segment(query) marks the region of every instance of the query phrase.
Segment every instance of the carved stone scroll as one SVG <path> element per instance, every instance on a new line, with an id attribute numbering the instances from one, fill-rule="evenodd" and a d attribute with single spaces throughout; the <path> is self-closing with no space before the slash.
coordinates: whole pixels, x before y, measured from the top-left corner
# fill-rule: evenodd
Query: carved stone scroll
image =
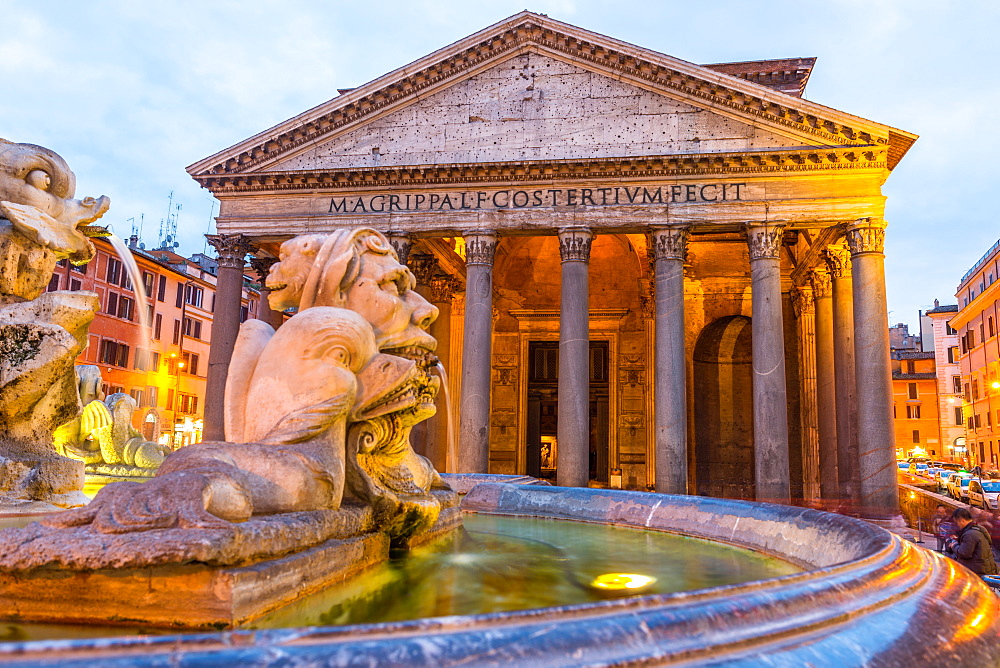
<path id="1" fill-rule="evenodd" d="M 464 236 L 466 243 L 466 265 L 492 265 L 497 243 L 497 238 L 495 233 L 487 231 L 478 231 Z"/>
<path id="2" fill-rule="evenodd" d="M 663 259 L 675 259 L 683 261 L 686 259 L 687 246 L 690 230 L 689 226 L 673 226 L 664 228 L 655 228 L 651 233 L 650 255 L 652 260 Z"/>
<path id="3" fill-rule="evenodd" d="M 588 262 L 594 235 L 588 227 L 569 227 L 559 230 L 559 238 L 560 256 L 562 262 L 573 261 L 579 261 Z"/>
<path id="4" fill-rule="evenodd" d="M 864 218 L 857 221 L 848 227 L 847 238 L 848 246 L 852 255 L 875 253 L 882 254 L 884 250 L 885 230 L 886 225 L 885 221 L 879 218 Z"/>
<path id="5" fill-rule="evenodd" d="M 745 230 L 748 245 L 750 261 L 767 258 L 775 259 L 779 258 L 780 249 L 782 244 L 784 225 L 779 223 L 747 223 Z"/>

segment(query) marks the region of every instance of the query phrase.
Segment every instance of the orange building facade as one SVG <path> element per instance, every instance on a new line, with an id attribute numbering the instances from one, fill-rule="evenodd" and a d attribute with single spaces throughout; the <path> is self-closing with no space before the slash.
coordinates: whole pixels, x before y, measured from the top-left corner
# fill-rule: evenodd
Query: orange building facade
<path id="1" fill-rule="evenodd" d="M 957 305 L 941 305 L 936 299 L 934 307 L 924 312 L 921 318 L 921 329 L 922 349 L 934 352 L 938 392 L 938 405 L 942 459 L 966 463 L 968 452 L 966 444 L 966 429 L 963 408 L 963 386 L 961 378 L 960 353 L 958 334 L 951 322 L 958 311 Z"/>
<path id="2" fill-rule="evenodd" d="M 968 453 L 971 466 L 980 465 L 986 470 L 997 470 L 1000 459 L 1000 338 L 997 333 L 1000 320 L 1000 283 L 996 282 L 1000 274 L 1000 240 L 962 277 L 956 295 L 960 309 L 951 320 L 951 325 L 957 332 L 959 343 L 959 363 L 963 395 L 963 416 L 965 420 Z"/>
<path id="3" fill-rule="evenodd" d="M 83 290 L 97 293 L 101 307 L 90 327 L 88 345 L 78 360 L 78 364 L 93 364 L 100 367 L 105 395 L 121 392 L 131 395 L 138 407 L 132 419 L 145 438 L 178 448 L 201 440 L 216 283 L 215 260 L 203 255 L 185 258 L 169 250 L 146 251 L 130 247 L 148 296 L 149 338 L 144 337 L 140 323 L 139 298 L 125 266 L 112 246 L 102 239 L 94 239 L 97 255 L 87 266 L 75 267 L 60 261 L 47 290 Z M 260 292 L 247 280 L 243 289 L 241 320 L 257 316 Z"/>
<path id="4" fill-rule="evenodd" d="M 893 397 L 893 410 L 896 441 L 897 460 L 913 456 L 926 456 L 937 458 L 944 456 L 941 441 L 938 402 L 937 379 L 934 353 L 917 350 L 893 350 L 891 354 Z"/>

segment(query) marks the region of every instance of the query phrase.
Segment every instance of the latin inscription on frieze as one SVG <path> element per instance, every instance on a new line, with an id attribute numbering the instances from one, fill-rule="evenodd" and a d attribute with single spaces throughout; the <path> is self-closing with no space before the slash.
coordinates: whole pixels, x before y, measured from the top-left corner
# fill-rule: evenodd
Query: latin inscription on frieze
<path id="1" fill-rule="evenodd" d="M 540 189 L 483 191 L 452 191 L 402 194 L 390 193 L 337 197 L 331 199 L 329 209 L 330 214 L 355 214 L 393 212 L 524 209 L 531 208 L 564 208 L 618 206 L 648 206 L 678 203 L 705 203 L 742 200 L 746 183 L 711 183 L 707 184 L 688 184 L 652 187 L 627 187 Z"/>

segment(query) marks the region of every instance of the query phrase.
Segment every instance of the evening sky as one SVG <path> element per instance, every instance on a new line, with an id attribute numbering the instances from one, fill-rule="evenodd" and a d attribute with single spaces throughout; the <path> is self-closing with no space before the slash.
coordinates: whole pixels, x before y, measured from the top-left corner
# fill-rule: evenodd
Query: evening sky
<path id="1" fill-rule="evenodd" d="M 64 156 L 78 176 L 77 196 L 109 194 L 113 207 L 104 220 L 123 238 L 143 213 L 142 237 L 148 248 L 156 244 L 170 191 L 183 207 L 178 221 L 181 253 L 201 252 L 216 204 L 185 172 L 184 167 L 336 96 L 337 89 L 358 86 L 526 8 L 524 1 L 451 2 L 427 0 L 299 3 L 260 0 L 139 2 L 101 0 L 36 3 L 0 0 L 0 138 L 46 145 Z M 987 166 L 1000 144 L 994 125 L 1000 105 L 997 34 L 1000 27 L 1000 3 L 988 0 L 885 0 L 767 1 L 535 0 L 528 10 L 699 64 L 815 55 L 818 59 L 805 95 L 809 100 L 922 135 L 883 187 L 888 199 L 887 269 L 890 321 L 916 324 L 916 313 L 937 298 L 951 304 L 959 278 L 1000 236 L 993 209 L 997 178 Z"/>

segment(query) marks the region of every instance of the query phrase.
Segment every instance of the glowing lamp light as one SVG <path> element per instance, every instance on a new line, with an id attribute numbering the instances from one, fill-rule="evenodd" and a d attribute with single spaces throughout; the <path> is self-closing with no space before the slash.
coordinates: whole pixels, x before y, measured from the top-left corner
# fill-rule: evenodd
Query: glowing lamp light
<path id="1" fill-rule="evenodd" d="M 656 582 L 656 578 L 639 574 L 625 573 L 606 573 L 598 576 L 591 582 L 591 586 L 598 589 L 607 590 L 638 590 L 646 587 Z"/>
<path id="2" fill-rule="evenodd" d="M 991 385 L 992 388 L 995 389 L 1000 389 L 1000 381 L 994 381 Z"/>

